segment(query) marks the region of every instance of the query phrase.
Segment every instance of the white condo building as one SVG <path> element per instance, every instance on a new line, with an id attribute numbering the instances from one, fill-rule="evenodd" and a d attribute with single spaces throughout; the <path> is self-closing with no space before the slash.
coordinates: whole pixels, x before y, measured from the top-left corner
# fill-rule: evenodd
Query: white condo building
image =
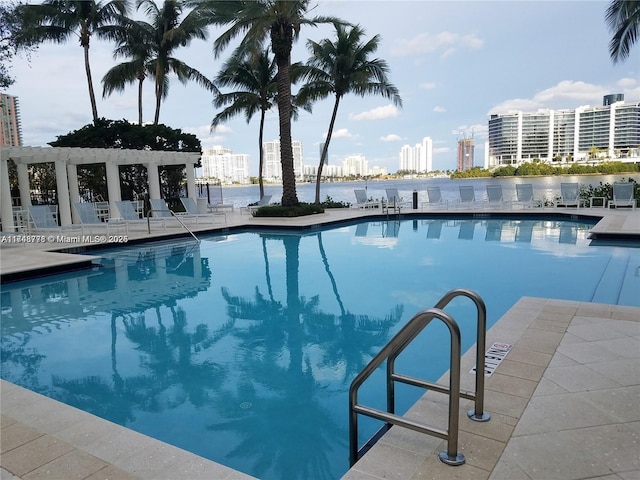
<path id="1" fill-rule="evenodd" d="M 424 137 L 421 143 L 417 143 L 413 147 L 409 145 L 404 145 L 401 149 L 399 156 L 399 170 L 412 171 L 419 173 L 422 173 L 432 171 L 433 157 L 433 143 L 431 137 Z"/>
<path id="2" fill-rule="evenodd" d="M 275 141 L 263 142 L 263 149 L 264 160 L 263 171 L 263 178 L 268 181 L 275 182 L 282 182 L 282 171 L 280 149 L 280 140 L 273 140 Z M 304 171 L 303 160 L 303 150 L 301 141 L 293 140 L 292 142 L 294 169 L 296 179 L 302 179 Z"/>
<path id="3" fill-rule="evenodd" d="M 556 110 L 542 109 L 535 112 L 510 111 L 505 114 L 491 114 L 488 124 L 489 136 L 487 166 L 490 168 L 507 165 L 517 166 L 522 163 L 536 159 L 546 162 L 584 161 L 610 159 L 636 161 L 640 154 L 640 103 L 625 104 L 622 94 L 604 96 L 604 105 L 596 107 L 582 106 L 572 110 Z"/>
<path id="4" fill-rule="evenodd" d="M 221 146 L 214 146 L 213 148 L 205 149 L 201 158 L 202 170 L 202 176 L 206 178 L 215 178 L 226 184 L 236 183 L 245 184 L 250 183 L 249 166 L 249 156 L 246 154 L 234 154 L 231 149 L 224 148 Z"/>
<path id="5" fill-rule="evenodd" d="M 342 168 L 344 176 L 367 176 L 369 173 L 368 166 L 368 162 L 364 155 L 351 155 L 347 156 L 343 162 L 343 168 Z"/>

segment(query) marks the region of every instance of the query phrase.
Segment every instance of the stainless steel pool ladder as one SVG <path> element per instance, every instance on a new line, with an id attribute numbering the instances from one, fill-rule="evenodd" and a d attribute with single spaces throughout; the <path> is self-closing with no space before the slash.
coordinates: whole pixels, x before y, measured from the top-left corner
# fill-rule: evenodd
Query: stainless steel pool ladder
<path id="1" fill-rule="evenodd" d="M 177 219 L 182 226 L 199 244 L 200 240 L 196 236 L 175 213 L 170 209 L 149 209 L 147 212 L 147 217 L 148 233 L 151 234 L 150 217 L 151 212 L 170 212 L 173 217 Z"/>
<path id="2" fill-rule="evenodd" d="M 381 350 L 352 382 L 349 392 L 349 417 L 350 463 L 352 467 L 360 457 L 360 451 L 358 447 L 358 413 L 386 422 L 385 431 L 393 424 L 447 440 L 447 450 L 440 452 L 439 457 L 441 461 L 449 465 L 462 465 L 465 461 L 464 455 L 457 450 L 460 397 L 475 401 L 474 410 L 468 411 L 468 417 L 473 420 L 482 422 L 490 420 L 490 415 L 484 412 L 484 384 L 486 332 L 486 309 L 483 299 L 476 293 L 467 289 L 455 289 L 450 291 L 432 308 L 424 310 L 415 315 Z M 450 352 L 450 371 L 448 387 L 431 382 L 395 373 L 395 361 L 398 356 L 412 341 L 435 317 L 442 320 L 449 329 L 451 339 Z M 395 415 L 395 385 L 396 381 L 449 395 L 448 429 L 444 430 Z M 442 310 L 449 302 L 459 296 L 466 296 L 476 304 L 477 311 L 476 368 L 475 392 L 460 392 L 460 364 L 461 360 L 460 331 L 457 322 L 448 314 Z M 387 412 L 358 404 L 357 397 L 359 388 L 364 381 L 387 359 Z"/>

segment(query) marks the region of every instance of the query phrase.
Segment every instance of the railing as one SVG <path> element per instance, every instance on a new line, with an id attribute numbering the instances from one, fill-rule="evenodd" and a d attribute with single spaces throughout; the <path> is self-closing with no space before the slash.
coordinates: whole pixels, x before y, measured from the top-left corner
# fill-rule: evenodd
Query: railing
<path id="1" fill-rule="evenodd" d="M 352 382 L 349 393 L 349 402 L 350 465 L 355 464 L 359 457 L 358 440 L 358 413 L 386 422 L 386 428 L 393 424 L 447 440 L 447 450 L 440 452 L 439 457 L 442 462 L 451 465 L 462 465 L 465 461 L 464 455 L 457 451 L 459 419 L 459 397 L 475 400 L 475 409 L 467 414 L 474 421 L 488 421 L 491 417 L 483 411 L 484 387 L 484 354 L 486 339 L 486 310 L 484 302 L 476 293 L 465 289 L 457 289 L 449 292 L 432 308 L 423 311 L 414 316 L 381 350 Z M 434 318 L 441 319 L 449 329 L 451 339 L 449 387 L 395 373 L 395 359 Z M 395 415 L 395 391 L 394 386 L 396 381 L 432 390 L 449 395 L 449 410 L 447 431 Z M 473 300 L 476 305 L 478 312 L 476 370 L 476 393 L 460 392 L 460 331 L 458 325 L 452 317 L 441 309 L 457 296 L 465 296 Z M 359 388 L 364 381 L 387 359 L 387 412 L 358 404 L 357 397 Z"/>
<path id="2" fill-rule="evenodd" d="M 150 214 L 153 212 L 169 212 L 196 241 L 200 244 L 200 240 L 196 236 L 185 224 L 172 210 L 168 209 L 149 209 L 147 212 L 147 217 L 148 233 L 151 234 L 151 224 L 150 226 L 151 219 Z"/>

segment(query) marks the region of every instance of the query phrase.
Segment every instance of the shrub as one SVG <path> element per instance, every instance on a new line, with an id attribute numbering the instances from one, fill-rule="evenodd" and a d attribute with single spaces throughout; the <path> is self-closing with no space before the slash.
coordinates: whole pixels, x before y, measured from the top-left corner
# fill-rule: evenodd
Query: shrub
<path id="1" fill-rule="evenodd" d="M 259 208 L 252 214 L 256 217 L 295 217 L 315 214 L 320 213 L 324 213 L 324 209 L 323 205 L 315 204 L 300 203 L 296 206 L 267 205 Z"/>

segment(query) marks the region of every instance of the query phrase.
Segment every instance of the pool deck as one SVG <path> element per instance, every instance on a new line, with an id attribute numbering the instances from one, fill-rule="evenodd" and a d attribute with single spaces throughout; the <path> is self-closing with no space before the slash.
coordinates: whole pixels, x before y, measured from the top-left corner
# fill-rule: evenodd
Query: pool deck
<path id="1" fill-rule="evenodd" d="M 465 417 L 473 402 L 461 400 L 458 450 L 467 457 L 464 466 L 447 466 L 438 460 L 437 453 L 447 448 L 445 441 L 394 426 L 342 479 L 349 480 L 404 479 L 501 479 L 518 480 L 585 479 L 628 480 L 640 478 L 640 308 L 541 298 L 523 297 L 487 332 L 487 347 L 494 342 L 509 343 L 513 348 L 485 383 L 485 410 L 491 414 L 490 422 L 476 423 Z M 0 381 L 0 479 L 220 479 L 239 480 L 251 477 L 4 381 Z M 3 278 L 72 267 L 79 262 L 77 255 L 48 251 L 70 245 L 50 244 L 31 245 L 4 243 L 0 249 L 0 274 Z M 565 209 L 529 209 L 516 212 L 524 216 L 560 214 L 603 217 L 591 232 L 623 238 L 640 236 L 640 210 Z M 312 228 L 324 223 L 343 222 L 380 214 L 374 211 L 338 209 L 316 216 L 291 219 L 260 219 L 238 213 L 228 214 L 224 229 L 283 226 Z M 447 397 L 430 391 L 411 408 L 406 417 L 446 429 Z M 462 357 L 462 390 L 473 390 L 473 376 L 468 373 L 476 361 L 473 348 Z M 171 227 L 164 231 L 156 228 L 151 236 L 144 230 L 128 232 L 131 239 L 181 235 L 182 229 Z M 433 215 L 466 213 L 484 218 L 487 210 L 467 211 L 425 211 Z M 516 210 L 491 210 L 490 214 L 514 214 Z M 193 230 L 212 229 L 209 223 Z"/>

